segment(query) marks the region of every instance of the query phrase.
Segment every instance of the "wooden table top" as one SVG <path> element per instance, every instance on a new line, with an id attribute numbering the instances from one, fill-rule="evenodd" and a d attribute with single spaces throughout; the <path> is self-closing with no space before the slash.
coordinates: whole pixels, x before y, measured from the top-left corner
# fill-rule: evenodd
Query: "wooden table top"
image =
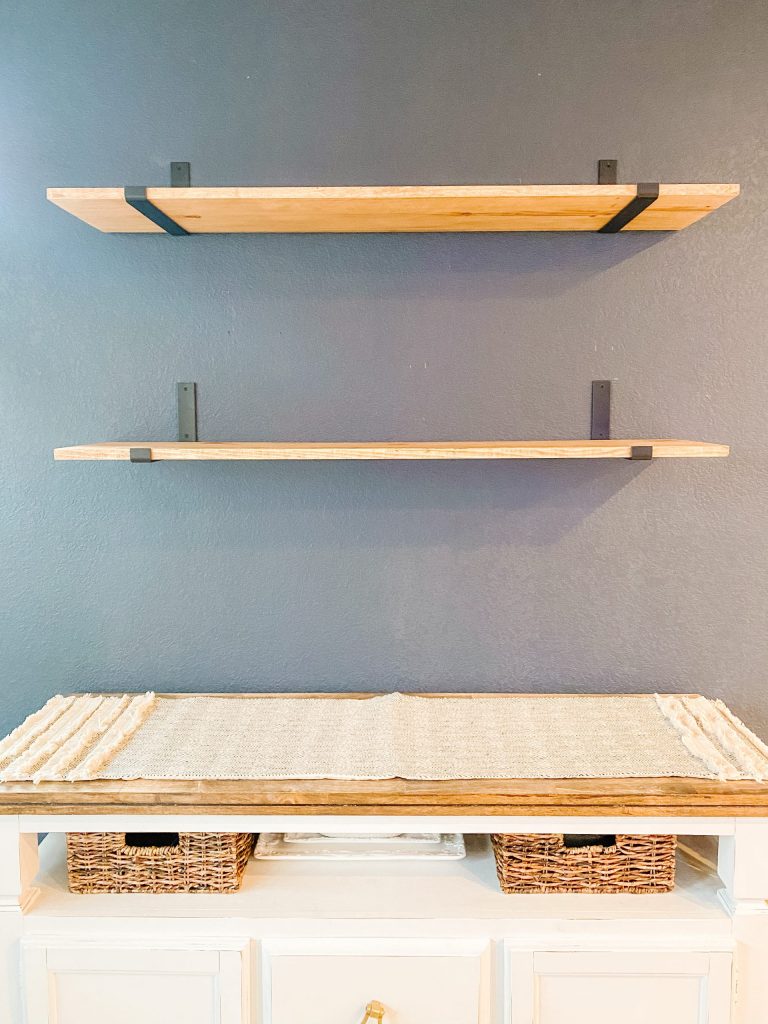
<path id="1" fill-rule="evenodd" d="M 768 817 L 768 782 L 729 781 L 689 778 L 613 778 L 422 781 L 398 779 L 371 781 L 310 780 L 158 780 L 65 782 L 8 782 L 0 784 L 0 815 L 38 814 L 257 815 L 408 815 L 728 817 Z M 255 699 L 295 697 L 336 699 L 378 696 L 370 693 L 340 694 L 296 693 L 288 694 L 247 694 Z M 445 693 L 419 696 L 484 697 L 511 699 L 551 694 L 467 694 Z M 200 694 L 162 694 L 181 698 Z M 215 694 L 222 697 L 241 697 L 245 694 Z"/>
<path id="2" fill-rule="evenodd" d="M 714 817 L 768 817 L 768 784 L 755 782 L 721 782 L 691 778 L 455 780 L 430 782 L 405 780 L 363 781 L 312 780 L 208 781 L 107 781 L 39 783 L 17 782 L 0 784 L 0 814 L 130 814 L 269 815 L 440 815 Z"/>

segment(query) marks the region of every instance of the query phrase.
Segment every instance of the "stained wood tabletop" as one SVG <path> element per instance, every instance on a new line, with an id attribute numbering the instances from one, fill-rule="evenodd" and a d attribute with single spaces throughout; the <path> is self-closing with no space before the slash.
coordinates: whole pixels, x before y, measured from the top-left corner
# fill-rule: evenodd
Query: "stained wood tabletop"
<path id="1" fill-rule="evenodd" d="M 109 781 L 39 783 L 16 782 L 0 784 L 0 814 L 113 814 L 124 813 L 154 815 L 408 815 L 730 817 L 768 817 L 768 785 L 764 783 L 659 778 L 544 779 L 462 780 L 428 782 L 397 779 L 380 781 L 290 780 L 231 781 L 227 780 Z"/>
<path id="2" fill-rule="evenodd" d="M 310 780 L 159 780 L 64 782 L 9 782 L 0 784 L 0 815 L 38 814 L 247 815 L 371 815 L 719 817 L 768 817 L 768 783 L 684 778 L 614 778 L 526 779 L 423 781 L 397 779 L 370 781 Z M 364 699 L 381 693 L 287 693 L 283 694 L 205 694 L 222 698 L 283 699 L 287 698 Z M 416 696 L 508 699 L 547 697 L 553 694 L 443 693 Z M 583 696 L 603 696 L 607 699 L 617 695 L 556 694 L 577 701 Z M 158 696 L 180 699 L 201 694 L 163 694 Z"/>

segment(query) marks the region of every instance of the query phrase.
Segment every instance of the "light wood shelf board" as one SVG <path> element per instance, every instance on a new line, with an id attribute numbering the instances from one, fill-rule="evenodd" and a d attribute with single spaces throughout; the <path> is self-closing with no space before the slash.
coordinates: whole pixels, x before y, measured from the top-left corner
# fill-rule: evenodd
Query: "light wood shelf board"
<path id="1" fill-rule="evenodd" d="M 669 439 L 624 439 L 605 441 L 588 440 L 411 442 L 183 442 L 105 442 L 58 448 L 53 451 L 55 460 L 130 461 L 130 449 L 150 448 L 153 461 L 170 461 L 373 460 L 540 459 L 578 459 L 599 458 L 628 459 L 634 446 L 652 446 L 654 458 L 724 457 L 729 454 L 729 446 L 710 442 Z"/>
<path id="2" fill-rule="evenodd" d="M 189 233 L 428 232 L 597 231 L 625 207 L 636 194 L 635 184 L 591 185 L 274 187 L 147 188 L 147 199 Z M 740 194 L 738 184 L 661 184 L 658 198 L 622 230 L 673 231 L 687 227 Z M 103 232 L 164 233 L 160 228 L 127 203 L 121 187 L 88 188 L 48 188 L 49 201 Z"/>

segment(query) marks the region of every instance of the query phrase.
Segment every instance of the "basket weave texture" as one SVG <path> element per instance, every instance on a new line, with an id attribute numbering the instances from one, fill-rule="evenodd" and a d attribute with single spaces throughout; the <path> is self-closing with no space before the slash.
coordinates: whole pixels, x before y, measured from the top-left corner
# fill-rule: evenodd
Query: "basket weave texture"
<path id="1" fill-rule="evenodd" d="M 179 833 L 178 846 L 127 846 L 125 833 L 89 833 L 67 833 L 67 862 L 70 890 L 74 893 L 143 893 L 236 892 L 240 887 L 245 868 L 253 849 L 254 838 L 253 834 L 219 833 Z"/>
<path id="2" fill-rule="evenodd" d="M 674 888 L 676 836 L 616 835 L 615 846 L 596 845 L 572 848 L 565 846 L 563 834 L 495 834 L 491 836 L 500 887 L 504 893 L 663 893 Z"/>

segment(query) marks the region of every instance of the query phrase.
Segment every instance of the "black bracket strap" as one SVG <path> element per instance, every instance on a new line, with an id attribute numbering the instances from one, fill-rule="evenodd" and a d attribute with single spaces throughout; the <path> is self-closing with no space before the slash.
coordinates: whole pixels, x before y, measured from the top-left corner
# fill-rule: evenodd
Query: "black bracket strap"
<path id="1" fill-rule="evenodd" d="M 643 446 L 632 446 L 631 449 L 630 460 L 635 461 L 645 461 L 653 459 L 653 447 L 651 446 L 641 445 Z"/>
<path id="2" fill-rule="evenodd" d="M 176 386 L 177 392 L 178 434 L 178 440 L 182 442 L 193 442 L 198 440 L 196 382 L 178 382 Z"/>
<path id="3" fill-rule="evenodd" d="M 171 187 L 191 187 L 191 164 L 187 161 L 175 161 L 170 163 L 170 171 Z"/>
<path id="4" fill-rule="evenodd" d="M 153 462 L 151 448 L 129 448 L 129 458 L 132 463 L 144 463 Z"/>
<path id="5" fill-rule="evenodd" d="M 615 159 L 603 159 L 598 161 L 598 184 L 617 184 L 618 176 L 618 161 Z"/>
<path id="6" fill-rule="evenodd" d="M 169 234 L 179 236 L 188 236 L 189 232 L 179 225 L 157 207 L 147 198 L 146 187 L 140 186 L 125 186 L 124 191 L 125 202 Z M 191 187 L 191 166 L 189 162 L 181 161 L 173 161 L 170 166 L 171 187 Z"/>
<path id="7" fill-rule="evenodd" d="M 611 435 L 610 417 L 611 413 L 611 380 L 593 380 L 592 385 L 590 440 L 609 440 Z M 645 461 L 653 459 L 653 445 L 632 445 L 628 458 L 633 461 Z"/>
<path id="8" fill-rule="evenodd" d="M 192 442 L 198 440 L 197 411 L 197 394 L 195 382 L 178 382 L 176 385 L 178 421 L 178 440 L 184 442 Z M 133 463 L 149 463 L 156 461 L 152 455 L 152 449 L 147 447 L 129 447 L 129 460 Z"/>
<path id="9" fill-rule="evenodd" d="M 124 191 L 124 196 L 126 203 L 135 209 L 148 219 L 160 227 L 168 234 L 178 236 L 187 236 L 188 232 L 157 207 L 147 198 L 146 187 L 142 186 L 125 186 Z"/>
<path id="10" fill-rule="evenodd" d="M 590 439 L 595 440 L 610 440 L 611 385 L 611 380 L 596 380 L 592 382 Z"/>
<path id="11" fill-rule="evenodd" d="M 636 196 L 631 199 L 629 203 L 601 228 L 597 229 L 598 233 L 616 233 L 620 231 L 655 201 L 659 195 L 659 183 L 641 183 L 636 186 Z"/>

